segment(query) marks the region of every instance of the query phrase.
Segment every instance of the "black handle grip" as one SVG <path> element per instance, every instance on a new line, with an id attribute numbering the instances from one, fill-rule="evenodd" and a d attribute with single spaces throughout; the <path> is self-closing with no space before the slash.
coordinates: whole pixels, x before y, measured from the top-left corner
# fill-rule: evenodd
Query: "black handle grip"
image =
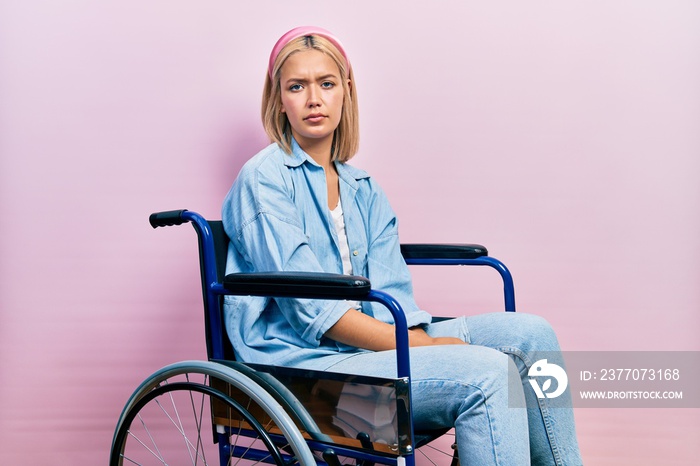
<path id="1" fill-rule="evenodd" d="M 149 222 L 153 228 L 180 225 L 184 223 L 188 221 L 182 219 L 182 213 L 188 210 L 186 208 L 181 210 L 177 210 L 160 212 L 154 213 L 149 216 Z"/>

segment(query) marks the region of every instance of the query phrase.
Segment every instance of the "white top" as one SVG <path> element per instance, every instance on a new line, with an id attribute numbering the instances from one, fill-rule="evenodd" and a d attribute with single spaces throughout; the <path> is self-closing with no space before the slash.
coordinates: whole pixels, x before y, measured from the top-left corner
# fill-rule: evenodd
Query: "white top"
<path id="1" fill-rule="evenodd" d="M 343 270 L 343 274 L 348 275 L 352 275 L 353 271 L 350 259 L 350 252 L 346 232 L 343 211 L 341 202 L 339 201 L 335 209 L 331 210 L 331 214 L 334 224 L 339 246 L 342 262 Z M 357 301 L 348 301 L 349 307 L 360 310 L 361 304 Z"/>

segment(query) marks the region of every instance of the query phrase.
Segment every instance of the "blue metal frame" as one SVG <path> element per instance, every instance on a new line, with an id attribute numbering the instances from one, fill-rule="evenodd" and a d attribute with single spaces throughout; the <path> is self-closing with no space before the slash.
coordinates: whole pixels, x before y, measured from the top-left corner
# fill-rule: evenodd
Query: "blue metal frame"
<path id="1" fill-rule="evenodd" d="M 218 297 L 228 294 L 221 283 L 218 282 L 217 276 L 216 261 L 213 235 L 209 224 L 205 218 L 195 212 L 189 211 L 183 211 L 180 218 L 191 223 L 199 236 L 202 247 L 200 253 L 202 257 L 203 279 L 205 283 L 206 309 L 208 320 L 212 330 L 210 337 L 211 339 L 212 359 L 224 359 L 224 328 L 219 310 Z"/>

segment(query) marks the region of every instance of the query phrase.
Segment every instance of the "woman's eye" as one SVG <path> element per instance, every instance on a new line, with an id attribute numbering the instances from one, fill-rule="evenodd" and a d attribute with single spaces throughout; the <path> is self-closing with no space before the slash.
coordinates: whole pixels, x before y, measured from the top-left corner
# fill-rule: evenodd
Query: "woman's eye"
<path id="1" fill-rule="evenodd" d="M 302 89 L 302 86 L 299 84 L 294 84 L 289 87 L 290 92 L 291 91 L 298 91 Z"/>
<path id="2" fill-rule="evenodd" d="M 334 83 L 329 81 L 325 81 L 327 82 L 324 82 L 320 85 L 324 88 L 328 88 L 327 89 L 334 87 Z"/>

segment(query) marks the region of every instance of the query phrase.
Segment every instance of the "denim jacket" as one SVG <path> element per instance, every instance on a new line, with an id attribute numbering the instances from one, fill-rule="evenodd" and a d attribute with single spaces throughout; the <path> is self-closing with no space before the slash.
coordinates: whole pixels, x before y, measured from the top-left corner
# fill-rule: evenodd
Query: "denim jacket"
<path id="1" fill-rule="evenodd" d="M 342 262 L 327 198 L 325 171 L 293 141 L 292 154 L 288 155 L 274 142 L 245 164 L 224 201 L 222 212 L 223 225 L 231 241 L 229 245 L 226 272 L 308 271 L 342 273 Z M 325 355 L 345 353 L 349 356 L 361 350 L 341 344 L 323 336 L 352 305 L 344 301 L 225 296 L 224 306 L 226 327 L 238 359 L 247 362 L 289 365 L 301 365 L 306 361 Z M 354 274 L 369 278 L 373 288 L 388 292 L 401 304 L 406 314 L 409 327 L 431 323 L 431 315 L 419 309 L 414 300 L 409 271 L 400 253 L 397 220 L 383 191 L 366 172 L 342 163 L 336 163 L 340 183 L 340 195 Z M 394 323 L 391 314 L 381 304 L 364 302 L 361 311 L 386 323 Z"/>

